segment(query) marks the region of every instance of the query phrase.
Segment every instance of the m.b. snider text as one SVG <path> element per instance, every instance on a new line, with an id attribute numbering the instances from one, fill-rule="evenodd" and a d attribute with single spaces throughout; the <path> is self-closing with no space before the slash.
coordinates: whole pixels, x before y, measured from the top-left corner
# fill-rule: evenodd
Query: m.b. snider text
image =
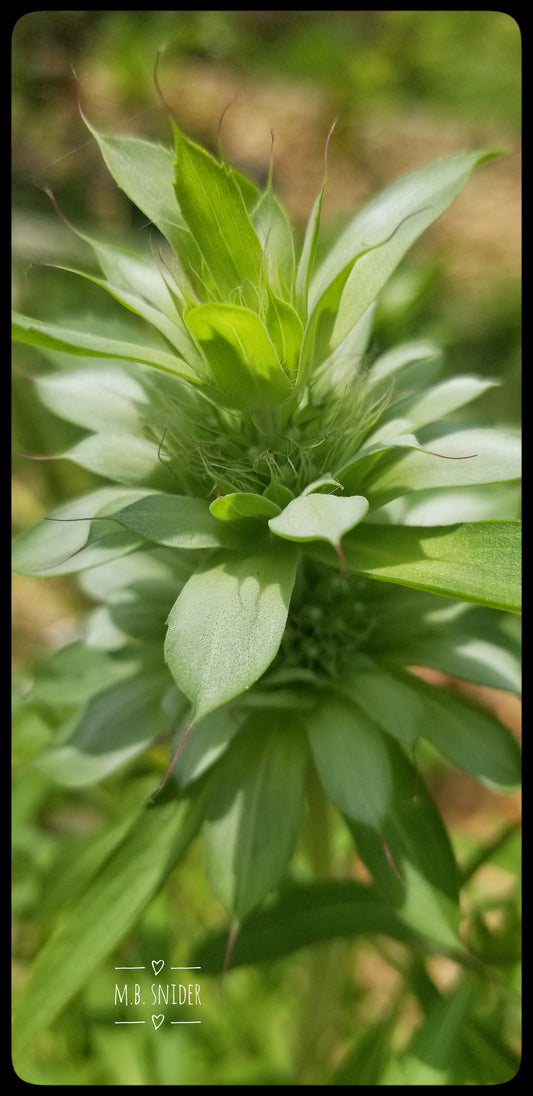
<path id="1" fill-rule="evenodd" d="M 196 983 L 182 984 L 152 984 L 149 988 L 148 992 L 144 991 L 139 983 L 134 983 L 133 986 L 115 984 L 114 1005 L 201 1005 L 200 992 L 200 984 Z"/>

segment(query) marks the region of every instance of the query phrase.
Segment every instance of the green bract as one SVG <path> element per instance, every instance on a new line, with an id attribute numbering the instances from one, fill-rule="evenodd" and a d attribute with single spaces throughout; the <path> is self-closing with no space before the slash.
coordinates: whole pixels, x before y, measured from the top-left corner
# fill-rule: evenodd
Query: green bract
<path id="1" fill-rule="evenodd" d="M 108 136 L 91 129 L 113 178 L 163 238 L 148 256 L 85 238 L 101 271 L 79 272 L 122 304 L 133 323 L 127 339 L 104 323 L 98 330 L 16 316 L 15 338 L 40 349 L 54 368 L 35 382 L 44 405 L 81 431 L 62 457 L 101 477 L 102 485 L 61 506 L 14 542 L 14 568 L 25 575 L 77 575 L 94 608 L 87 616 L 86 636 L 51 657 L 36 680 L 35 699 L 45 705 L 60 696 L 68 709 L 59 738 L 34 761 L 64 785 L 81 786 L 103 779 L 165 735 L 177 760 L 165 792 L 185 798 L 170 822 L 153 813 L 145 841 L 138 819 L 117 850 L 117 876 L 132 888 L 127 853 L 156 865 L 143 901 L 183 853 L 203 818 L 209 879 L 234 924 L 242 922 L 282 880 L 295 847 L 311 781 L 321 787 L 345 821 L 378 887 L 344 890 L 332 925 L 349 925 L 345 902 L 359 903 L 361 931 L 380 924 L 393 936 L 421 932 L 437 946 L 459 949 L 457 882 L 452 848 L 439 814 L 416 773 L 415 750 L 420 740 L 490 787 L 512 788 L 520 779 L 519 747 L 497 718 L 463 697 L 421 680 L 409 667 L 423 665 L 481 685 L 518 690 L 518 638 L 512 614 L 519 610 L 519 527 L 508 485 L 519 480 L 520 445 L 514 431 L 466 424 L 461 410 L 494 383 L 472 376 L 441 379 L 442 360 L 436 347 L 414 342 L 369 358 L 373 303 L 410 246 L 450 204 L 487 153 L 473 152 L 429 164 L 393 184 L 353 218 L 328 251 L 320 246 L 321 189 L 299 254 L 288 220 L 269 183 L 264 193 L 225 162 L 219 162 L 174 126 L 174 151 L 136 139 Z M 59 1008 L 76 988 L 71 978 L 63 991 L 54 974 L 82 909 L 105 908 L 109 948 L 115 943 L 111 860 L 97 877 L 100 892 L 71 906 L 59 936 L 51 939 L 38 969 L 51 972 L 49 1007 Z M 42 1019 L 30 984 L 23 1028 L 29 1036 Z M 322 929 L 310 927 L 308 940 L 321 938 Z"/>

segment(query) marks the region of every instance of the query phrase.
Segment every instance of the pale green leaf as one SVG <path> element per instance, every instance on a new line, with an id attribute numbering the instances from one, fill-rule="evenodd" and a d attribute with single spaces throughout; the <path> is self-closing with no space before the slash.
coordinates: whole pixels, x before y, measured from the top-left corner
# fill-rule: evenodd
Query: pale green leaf
<path id="1" fill-rule="evenodd" d="M 120 431 L 132 434 L 139 430 L 139 414 L 147 408 L 147 393 L 135 377 L 115 364 L 102 362 L 97 368 L 81 368 L 71 372 L 63 372 L 37 377 L 35 383 L 41 399 L 47 407 L 63 418 L 93 432 L 111 431 L 116 434 Z"/>
<path id="2" fill-rule="evenodd" d="M 415 429 L 424 425 L 444 418 L 468 403 L 478 398 L 498 383 L 494 380 L 468 375 L 461 375 L 446 380 L 436 385 L 405 399 L 400 405 L 400 414 L 408 421 L 411 428 Z"/>
<path id="3" fill-rule="evenodd" d="M 103 289 L 127 309 L 144 320 L 175 349 L 179 357 L 188 363 L 190 369 L 193 374 L 201 363 L 194 344 L 184 328 L 176 308 L 173 315 L 168 316 L 168 309 L 162 311 L 147 301 L 146 297 L 123 286 L 84 271 L 62 265 L 55 268 L 81 277 Z"/>
<path id="4" fill-rule="evenodd" d="M 507 613 L 397 585 L 387 588 L 376 582 L 374 592 L 376 617 L 382 622 L 373 635 L 372 656 L 381 668 L 399 675 L 411 686 L 411 678 L 403 675 L 404 668 L 426 666 L 467 681 L 520 694 L 521 686 L 521 617 L 517 614 Z M 360 668 L 362 656 L 358 655 L 354 671 Z"/>
<path id="5" fill-rule="evenodd" d="M 144 484 L 148 487 L 163 488 L 168 487 L 172 480 L 170 471 L 160 459 L 158 444 L 142 437 L 120 433 L 100 433 L 89 435 L 61 454 L 63 458 L 67 459 L 96 474 L 129 486 Z"/>
<path id="6" fill-rule="evenodd" d="M 185 585 L 170 614 L 165 649 L 165 658 L 178 686 L 190 700 L 193 708 L 192 719 L 196 722 L 222 704 L 250 687 L 270 665 L 278 650 L 285 626 L 297 565 L 297 552 L 292 546 L 267 543 L 248 556 L 225 552 L 218 553 L 200 567 Z"/>
<path id="7" fill-rule="evenodd" d="M 355 264 L 342 296 L 330 342 L 332 346 L 337 345 L 374 300 L 412 244 L 446 209 L 460 192 L 474 168 L 491 156 L 485 152 L 473 152 L 433 162 L 398 180 L 381 192 L 375 199 L 356 215 L 330 250 L 316 271 L 311 283 L 310 300 L 313 308 L 331 283 L 354 257 L 367 250 Z"/>
<path id="8" fill-rule="evenodd" d="M 107 242 L 103 243 L 84 234 L 83 238 L 91 245 L 97 257 L 102 270 L 109 283 L 129 291 L 135 297 L 141 297 L 169 319 L 175 322 L 178 316 L 176 301 L 176 296 L 181 304 L 185 303 L 178 285 L 173 281 L 167 281 L 169 274 L 165 267 L 157 265 L 153 255 L 148 258 L 140 254 Z"/>
<path id="9" fill-rule="evenodd" d="M 518 480 L 521 474 L 521 440 L 517 434 L 487 427 L 476 429 L 463 428 L 452 432 L 435 433 L 428 437 L 419 435 L 420 451 L 387 457 L 385 462 L 375 467 L 368 481 L 367 487 L 372 504 L 379 505 L 388 500 L 406 493 L 431 488 L 454 486 L 468 486 Z"/>
<path id="10" fill-rule="evenodd" d="M 356 262 L 365 251 L 351 259 L 341 270 L 324 291 L 310 312 L 302 342 L 298 371 L 298 380 L 302 381 L 310 371 L 325 360 L 337 344 L 330 342 L 343 291 L 350 274 Z M 343 334 L 343 339 L 348 334 L 348 330 Z"/>
<path id="11" fill-rule="evenodd" d="M 432 526 L 491 520 L 514 520 L 520 517 L 522 492 L 521 483 L 506 483 L 499 484 L 482 484 L 469 487 L 431 488 L 410 493 L 391 500 L 382 507 L 372 511 L 369 520 L 373 522 L 378 521 L 396 525 Z"/>
<path id="12" fill-rule="evenodd" d="M 499 643 L 493 640 L 469 635 L 465 632 L 447 634 L 446 629 L 442 636 L 436 631 L 434 635 L 426 635 L 420 638 L 419 642 L 408 640 L 404 648 L 403 665 L 427 666 L 468 682 L 521 695 L 522 661 L 519 647 L 507 647 L 502 637 Z"/>
<path id="13" fill-rule="evenodd" d="M 128 197 L 154 224 L 170 244 L 173 250 L 187 269 L 198 270 L 200 263 L 198 248 L 180 211 L 174 188 L 174 155 L 171 149 L 135 138 L 110 136 L 100 132 L 87 122 L 88 127 L 98 143 L 105 163 L 115 181 Z"/>
<path id="14" fill-rule="evenodd" d="M 375 306 L 371 305 L 342 341 L 332 352 L 314 371 L 310 382 L 314 396 L 327 398 L 331 392 L 343 395 L 361 370 L 362 363 L 371 337 L 375 311 Z"/>
<path id="15" fill-rule="evenodd" d="M 428 370 L 428 379 L 436 374 L 442 367 L 442 351 L 432 343 L 421 341 L 416 341 L 392 347 L 374 361 L 369 371 L 367 383 L 372 389 L 378 385 L 383 387 L 394 382 L 395 390 L 403 381 L 404 373 L 410 378 L 412 366 L 416 368 L 422 364 L 423 368 Z"/>
<path id="16" fill-rule="evenodd" d="M 279 515 L 269 520 L 269 527 L 277 536 L 295 541 L 326 540 L 337 548 L 345 533 L 363 520 L 368 510 L 368 500 L 362 496 L 354 496 L 342 497 L 317 493 L 306 493 L 291 501 Z"/>
<path id="17" fill-rule="evenodd" d="M 59 573 L 54 569 L 65 560 L 73 557 L 87 544 L 94 519 L 112 513 L 114 509 L 142 497 L 144 491 L 109 486 L 101 488 L 70 501 L 53 510 L 47 517 L 19 535 L 13 543 L 13 569 L 19 573 L 31 575 L 36 572 L 53 575 Z M 129 543 L 138 543 L 137 538 L 134 542 L 130 536 Z"/>
<path id="18" fill-rule="evenodd" d="M 113 658 L 107 651 L 88 646 L 84 641 L 74 641 L 52 652 L 43 665 L 38 668 L 32 689 L 32 699 L 49 706 L 81 706 L 102 689 L 128 677 L 139 668 L 139 663 L 131 660 Z"/>
<path id="19" fill-rule="evenodd" d="M 397 429 L 401 429 L 405 424 L 401 422 L 385 423 L 381 429 L 376 430 L 348 463 L 339 468 L 337 475 L 344 488 L 348 490 L 357 490 L 360 486 L 372 481 L 372 472 L 379 459 L 384 455 L 397 456 L 396 450 L 411 449 L 420 450 L 421 446 L 414 434 L 408 433 L 397 433 Z M 380 500 L 378 496 L 376 505 L 380 506 Z"/>
<path id="20" fill-rule="evenodd" d="M 92 356 L 138 362 L 183 378 L 194 384 L 199 384 L 198 378 L 179 356 L 153 347 L 98 335 L 91 332 L 70 330 L 60 326 L 33 319 L 14 313 L 13 320 L 13 338 L 17 341 L 46 349 L 57 350 L 83 356 Z"/>

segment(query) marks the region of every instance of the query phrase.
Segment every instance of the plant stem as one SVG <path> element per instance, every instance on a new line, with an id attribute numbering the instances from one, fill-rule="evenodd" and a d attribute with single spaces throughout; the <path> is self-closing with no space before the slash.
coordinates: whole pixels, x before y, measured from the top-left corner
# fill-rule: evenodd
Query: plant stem
<path id="1" fill-rule="evenodd" d="M 343 975 L 345 946 L 343 941 L 334 940 L 316 944 L 310 952 L 306 979 L 302 995 L 302 1003 L 294 1050 L 294 1072 L 297 1083 L 302 1084 L 323 1083 L 330 1070 L 331 1052 L 337 1029 L 336 1020 L 340 997 L 339 991 Z M 327 878 L 332 874 L 331 816 L 330 807 L 314 767 L 310 765 L 307 788 L 309 813 L 307 832 L 307 842 L 309 858 L 315 878 L 319 880 Z"/>

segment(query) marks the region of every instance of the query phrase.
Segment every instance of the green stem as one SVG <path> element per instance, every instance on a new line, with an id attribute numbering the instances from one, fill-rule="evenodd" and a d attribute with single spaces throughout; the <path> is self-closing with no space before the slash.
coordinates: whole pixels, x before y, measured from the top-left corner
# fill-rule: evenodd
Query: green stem
<path id="1" fill-rule="evenodd" d="M 335 1040 L 337 1028 L 336 1021 L 340 997 L 340 987 L 343 975 L 345 946 L 343 941 L 334 940 L 316 944 L 310 953 L 294 1050 L 294 1071 L 296 1083 L 301 1084 L 325 1083 L 331 1061 L 331 1050 Z M 319 880 L 330 877 L 332 873 L 331 809 L 314 767 L 310 765 L 307 789 L 309 814 L 306 833 L 308 854 L 315 878 Z"/>

